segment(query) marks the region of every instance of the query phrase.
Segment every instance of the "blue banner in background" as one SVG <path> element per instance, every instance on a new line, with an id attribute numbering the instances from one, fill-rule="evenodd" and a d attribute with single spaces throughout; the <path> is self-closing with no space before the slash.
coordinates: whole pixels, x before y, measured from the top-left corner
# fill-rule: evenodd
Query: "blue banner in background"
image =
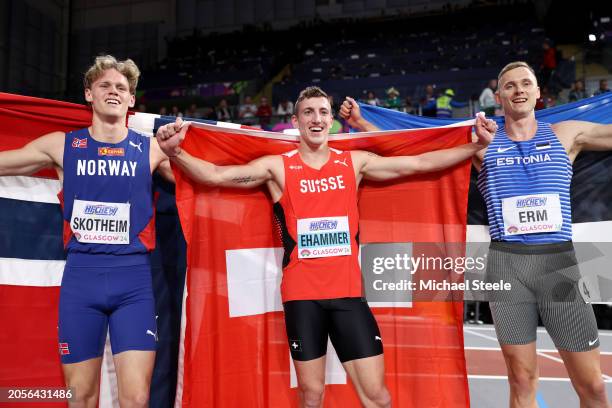
<path id="1" fill-rule="evenodd" d="M 572 204 L 572 221 L 576 223 L 606 221 L 612 220 L 612 156 L 612 152 L 583 152 L 576 158 L 571 190 Z M 612 92 L 579 101 L 542 110 L 536 112 L 536 120 L 552 123 L 568 120 L 580 120 L 606 124 L 612 123 Z M 432 127 L 452 124 L 470 119 L 466 118 L 443 119 L 417 116 L 383 108 L 360 103 L 362 116 L 367 120 L 382 129 L 388 130 L 395 129 Z M 468 225 L 488 225 L 484 202 L 476 186 L 476 172 L 473 171 L 468 204 Z M 504 121 L 504 117 L 493 117 L 501 127 Z"/>
<path id="2" fill-rule="evenodd" d="M 537 111 L 536 112 L 537 120 L 550 123 L 555 123 L 567 120 L 581 120 L 607 124 L 612 123 L 612 92 L 578 101 Z M 458 118 L 446 119 L 416 116 L 402 112 L 360 103 L 362 117 L 384 130 L 432 127 L 443 126 L 463 121 L 471 118 Z M 493 117 L 500 125 L 504 121 L 503 117 Z"/>

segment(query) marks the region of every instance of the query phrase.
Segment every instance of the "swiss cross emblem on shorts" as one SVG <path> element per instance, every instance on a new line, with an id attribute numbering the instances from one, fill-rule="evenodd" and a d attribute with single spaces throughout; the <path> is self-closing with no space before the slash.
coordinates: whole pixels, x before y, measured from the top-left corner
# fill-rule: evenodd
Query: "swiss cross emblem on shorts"
<path id="1" fill-rule="evenodd" d="M 300 352 L 302 351 L 302 347 L 301 342 L 300 340 L 289 340 L 290 349 L 293 351 L 297 351 Z"/>
<path id="2" fill-rule="evenodd" d="M 68 343 L 61 343 L 60 341 L 59 346 L 59 351 L 60 355 L 66 355 L 70 354 Z"/>

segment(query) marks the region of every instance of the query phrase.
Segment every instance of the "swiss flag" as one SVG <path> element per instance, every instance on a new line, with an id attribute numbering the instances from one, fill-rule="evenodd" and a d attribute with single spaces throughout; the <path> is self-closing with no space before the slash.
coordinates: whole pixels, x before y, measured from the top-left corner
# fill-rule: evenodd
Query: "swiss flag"
<path id="1" fill-rule="evenodd" d="M 297 406 L 297 396 L 291 372 L 291 364 L 279 293 L 281 244 L 273 233 L 272 203 L 265 188 L 253 190 L 213 188 L 195 184 L 175 168 L 177 183 L 177 201 L 183 229 L 188 245 L 188 269 L 182 381 L 177 393 L 178 402 L 187 407 L 280 407 Z M 469 402 L 462 333 L 462 301 L 454 302 L 418 302 L 409 307 L 378 307 L 374 309 L 385 348 L 386 381 L 396 407 L 466 407 Z M 421 175 L 386 183 L 364 183 L 359 193 L 360 243 L 413 242 L 464 242 L 470 163 L 466 162 L 443 172 Z M 296 148 L 297 139 L 291 136 L 237 129 L 222 129 L 208 124 L 191 124 L 183 148 L 193 155 L 220 164 L 242 164 L 266 154 L 279 154 Z M 455 127 L 336 136 L 329 145 L 340 150 L 363 149 L 385 156 L 413 154 L 460 145 L 469 141 L 470 127 Z M 334 376 L 341 367 L 328 364 L 328 377 L 332 376 L 326 391 L 326 406 L 338 407 L 359 406 L 355 391 L 344 376 Z"/>

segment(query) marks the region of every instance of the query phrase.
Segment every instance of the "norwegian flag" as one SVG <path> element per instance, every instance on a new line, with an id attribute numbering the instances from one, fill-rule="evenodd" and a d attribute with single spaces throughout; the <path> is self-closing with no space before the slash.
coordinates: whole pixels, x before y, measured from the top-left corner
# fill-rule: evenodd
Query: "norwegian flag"
<path id="1" fill-rule="evenodd" d="M 80 139 L 75 137 L 72 142 L 72 147 L 75 148 L 87 148 L 87 139 Z"/>
<path id="2" fill-rule="evenodd" d="M 61 343 L 60 341 L 59 346 L 59 351 L 60 355 L 66 355 L 70 354 L 68 343 Z"/>

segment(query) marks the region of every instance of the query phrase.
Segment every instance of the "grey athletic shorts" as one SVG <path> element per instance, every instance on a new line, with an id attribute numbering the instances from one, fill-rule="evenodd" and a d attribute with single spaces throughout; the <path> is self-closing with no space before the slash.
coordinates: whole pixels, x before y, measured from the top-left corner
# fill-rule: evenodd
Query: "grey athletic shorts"
<path id="1" fill-rule="evenodd" d="M 572 242 L 548 244 L 530 245 L 519 243 L 491 242 L 487 266 L 487 282 L 495 283 L 502 280 L 511 284 L 511 290 L 490 292 L 487 293 L 498 339 L 501 344 L 517 345 L 530 343 L 536 341 L 536 333 L 539 316 L 558 349 L 574 352 L 588 351 L 599 346 L 598 331 L 592 305 L 585 301 L 580 289 L 581 278 Z"/>

